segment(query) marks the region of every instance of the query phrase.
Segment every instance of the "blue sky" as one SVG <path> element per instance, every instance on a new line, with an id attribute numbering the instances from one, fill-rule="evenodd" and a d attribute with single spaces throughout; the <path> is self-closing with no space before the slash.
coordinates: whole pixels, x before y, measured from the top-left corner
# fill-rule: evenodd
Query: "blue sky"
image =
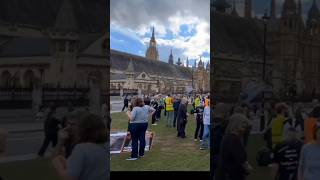
<path id="1" fill-rule="evenodd" d="M 198 62 L 200 58 L 207 63 L 210 57 L 210 24 L 209 20 L 210 16 L 210 0 L 179 0 L 175 1 L 169 0 L 139 0 L 135 1 L 129 0 L 111 0 L 111 11 L 110 42 L 111 48 L 117 50 L 137 55 L 144 56 L 151 36 L 152 27 L 155 27 L 155 35 L 160 58 L 161 61 L 168 62 L 169 55 L 172 48 L 175 64 L 178 60 L 179 56 L 184 64 L 188 56 L 189 64 L 193 64 L 194 59 Z"/>

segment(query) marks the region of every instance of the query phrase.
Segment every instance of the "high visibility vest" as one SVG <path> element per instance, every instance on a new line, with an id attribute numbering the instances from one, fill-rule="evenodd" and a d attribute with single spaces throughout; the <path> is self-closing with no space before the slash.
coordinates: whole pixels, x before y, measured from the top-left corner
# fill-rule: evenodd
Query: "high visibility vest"
<path id="1" fill-rule="evenodd" d="M 275 145 L 279 143 L 283 142 L 283 131 L 285 119 L 283 116 L 277 116 L 275 120 L 272 122 L 272 126 L 271 130 L 272 134 L 272 144 Z"/>
<path id="2" fill-rule="evenodd" d="M 173 111 L 174 110 L 173 107 L 173 101 L 172 97 L 168 97 L 165 99 L 166 107 L 166 111 Z"/>
<path id="3" fill-rule="evenodd" d="M 196 98 L 195 101 L 195 107 L 201 106 L 200 105 L 200 98 Z"/>
<path id="4" fill-rule="evenodd" d="M 315 118 L 311 117 L 305 120 L 304 136 L 305 134 L 305 143 L 311 143 L 315 141 L 315 129 L 317 121 Z"/>

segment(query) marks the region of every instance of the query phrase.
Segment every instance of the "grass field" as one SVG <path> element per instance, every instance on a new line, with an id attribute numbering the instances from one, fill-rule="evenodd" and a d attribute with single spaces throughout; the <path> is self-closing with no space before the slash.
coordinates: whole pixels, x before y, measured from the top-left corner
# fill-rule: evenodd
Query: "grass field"
<path id="1" fill-rule="evenodd" d="M 248 180 L 272 180 L 271 173 L 271 168 L 269 167 L 259 167 L 257 164 L 256 159 L 256 155 L 259 150 L 260 149 L 265 146 L 262 135 L 251 135 L 249 139 L 249 143 L 247 148 L 248 152 L 248 159 L 250 163 L 253 167 L 253 170 L 248 178 Z"/>
<path id="2" fill-rule="evenodd" d="M 55 173 L 55 171 L 49 159 L 37 159 L 33 160 L 23 161 L 7 163 L 0 164 L 0 175 L 3 179 L 4 180 L 57 180 L 58 178 Z"/>
<path id="3" fill-rule="evenodd" d="M 176 128 L 170 128 L 166 127 L 166 117 L 162 115 L 161 119 L 156 127 L 149 124 L 148 130 L 155 132 L 155 138 L 151 152 L 146 152 L 145 157 L 136 161 L 126 161 L 125 159 L 129 157 L 130 153 L 123 153 L 119 155 L 111 155 L 111 170 L 114 171 L 210 171 L 210 154 L 209 150 L 199 150 L 200 146 L 200 142 L 194 142 L 193 137 L 196 124 L 195 125 L 195 120 L 193 115 L 189 117 L 186 129 L 186 134 L 187 138 L 183 139 L 176 137 L 177 133 Z M 126 131 L 127 127 L 128 119 L 125 113 L 112 113 L 112 120 L 111 131 Z"/>

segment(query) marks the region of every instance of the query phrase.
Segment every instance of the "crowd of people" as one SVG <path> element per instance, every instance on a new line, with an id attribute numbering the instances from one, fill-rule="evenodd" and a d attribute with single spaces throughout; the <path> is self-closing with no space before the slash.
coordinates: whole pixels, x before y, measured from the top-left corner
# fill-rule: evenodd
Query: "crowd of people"
<path id="1" fill-rule="evenodd" d="M 48 108 L 47 112 L 43 110 L 44 122 L 44 135 L 45 135 L 43 143 L 38 153 L 39 157 L 43 157 L 50 143 L 54 149 L 51 155 L 53 165 L 59 177 L 66 180 L 72 179 L 87 180 L 103 180 L 109 177 L 109 166 L 108 162 L 109 158 L 109 147 L 108 143 L 109 133 L 105 119 L 99 115 L 89 112 L 88 109 L 82 110 L 76 110 L 70 105 L 67 112 L 63 118 L 59 118 L 57 112 L 58 107 L 53 104 Z"/>
<path id="2" fill-rule="evenodd" d="M 148 122 L 151 116 L 151 125 L 156 126 L 160 120 L 162 115 L 166 117 L 166 128 L 176 128 L 177 134 L 177 138 L 186 138 L 186 134 L 185 130 L 190 114 L 194 114 L 196 118 L 196 126 L 194 138 L 195 141 L 200 140 L 201 142 L 201 150 L 210 148 L 210 134 L 211 130 L 210 119 L 210 95 L 204 96 L 198 95 L 195 97 L 184 95 L 174 95 L 168 94 L 165 98 L 162 94 L 149 96 L 149 95 L 139 97 L 137 96 L 131 96 L 125 95 L 124 100 L 124 105 L 121 111 L 127 109 L 128 123 L 128 129 L 132 142 L 132 148 L 131 157 L 126 160 L 136 160 L 139 158 L 144 156 L 145 145 L 145 134 L 148 128 Z M 188 104 L 192 104 L 192 109 L 190 113 L 188 111 Z"/>
<path id="3" fill-rule="evenodd" d="M 258 151 L 256 160 L 258 164 L 271 168 L 272 175 L 272 179 L 279 180 L 312 180 L 319 179 L 320 175 L 320 104 L 314 101 L 313 106 L 309 112 L 300 104 L 295 106 L 290 106 L 284 102 L 267 102 L 261 106 L 250 104 L 244 104 L 231 105 L 223 103 L 218 103 L 213 106 L 213 167 L 215 180 L 244 180 L 255 170 L 249 162 L 247 144 L 257 142 L 251 142 L 249 137 L 252 127 L 253 118 L 259 118 L 265 120 L 266 125 L 262 132 L 262 137 L 265 142 L 265 147 Z"/>

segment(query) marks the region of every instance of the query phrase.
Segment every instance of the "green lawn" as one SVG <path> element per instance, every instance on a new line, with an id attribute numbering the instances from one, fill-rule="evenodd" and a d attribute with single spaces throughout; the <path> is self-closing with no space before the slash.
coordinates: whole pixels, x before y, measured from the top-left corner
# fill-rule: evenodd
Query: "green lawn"
<path id="1" fill-rule="evenodd" d="M 189 117 L 186 129 L 186 134 L 187 138 L 183 139 L 176 137 L 177 133 L 176 129 L 166 127 L 166 117 L 162 115 L 161 120 L 159 121 L 157 126 L 153 126 L 149 125 L 149 130 L 155 132 L 155 137 L 152 150 L 146 153 L 144 158 L 136 161 L 126 161 L 125 159 L 129 157 L 130 153 L 123 153 L 119 155 L 112 155 L 111 160 L 111 170 L 114 171 L 210 171 L 210 154 L 209 150 L 199 150 L 200 142 L 194 142 L 193 139 L 196 123 L 193 115 Z M 112 131 L 118 130 L 121 131 L 126 131 L 127 127 L 128 119 L 125 113 L 112 113 Z"/>
<path id="2" fill-rule="evenodd" d="M 7 163 L 0 164 L 0 173 L 1 177 L 5 180 L 21 180 L 25 179 L 32 180 L 56 180 L 58 179 L 55 173 L 55 171 L 49 160 L 50 159 L 36 159 L 34 160 L 22 161 Z"/>

